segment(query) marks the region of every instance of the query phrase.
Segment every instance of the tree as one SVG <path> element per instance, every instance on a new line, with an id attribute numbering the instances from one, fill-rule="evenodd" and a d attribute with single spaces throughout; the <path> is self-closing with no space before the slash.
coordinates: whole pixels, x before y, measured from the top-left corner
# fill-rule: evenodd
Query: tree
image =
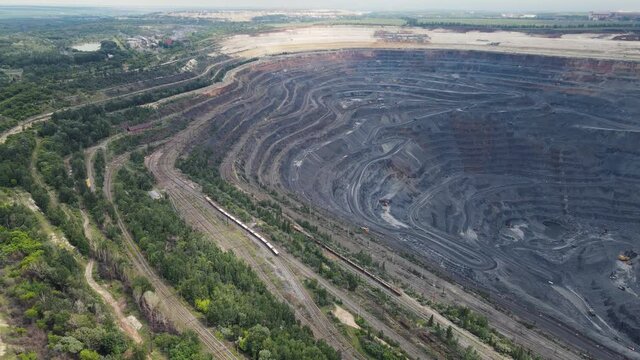
<path id="1" fill-rule="evenodd" d="M 53 347 L 55 351 L 64 352 L 68 353 L 75 354 L 82 351 L 85 345 L 77 339 L 71 336 L 65 336 L 60 338 L 57 344 Z"/>
<path id="2" fill-rule="evenodd" d="M 86 349 L 85 349 L 80 352 L 80 359 L 83 360 L 98 360 L 100 359 L 100 355 L 96 352 L 92 350 Z"/>
<path id="3" fill-rule="evenodd" d="M 468 346 L 465 350 L 463 356 L 463 360 L 474 360 L 479 359 L 479 356 L 477 352 L 470 346 Z"/>
<path id="4" fill-rule="evenodd" d="M 255 358 L 258 354 L 262 347 L 263 342 L 270 337 L 270 330 L 264 326 L 257 324 L 248 330 L 246 336 L 240 340 L 239 348 L 245 352 L 250 353 Z"/>
<path id="5" fill-rule="evenodd" d="M 147 354 L 146 349 L 142 346 L 135 346 L 133 350 L 133 353 L 131 358 L 134 360 L 145 360 L 147 356 Z"/>
<path id="6" fill-rule="evenodd" d="M 351 273 L 347 273 L 346 276 L 347 283 L 347 287 L 349 291 L 355 291 L 358 285 L 359 280 L 358 276 Z"/>
<path id="7" fill-rule="evenodd" d="M 434 318 L 433 314 L 432 314 L 429 319 L 427 324 L 430 328 L 431 327 L 434 325 Z"/>
<path id="8" fill-rule="evenodd" d="M 270 350 L 264 349 L 262 350 L 260 350 L 258 357 L 259 360 L 270 360 L 274 359 Z"/>
<path id="9" fill-rule="evenodd" d="M 38 355 L 34 351 L 30 351 L 30 352 L 19 354 L 18 357 L 19 360 L 36 360 L 38 359 Z"/>
<path id="10" fill-rule="evenodd" d="M 202 313 L 205 314 L 208 312 L 211 302 L 211 300 L 209 299 L 196 299 L 195 304 L 196 309 Z"/>
<path id="11" fill-rule="evenodd" d="M 32 320 L 34 320 L 38 318 L 39 316 L 37 309 L 33 308 L 28 308 L 24 313 L 25 318 Z"/>

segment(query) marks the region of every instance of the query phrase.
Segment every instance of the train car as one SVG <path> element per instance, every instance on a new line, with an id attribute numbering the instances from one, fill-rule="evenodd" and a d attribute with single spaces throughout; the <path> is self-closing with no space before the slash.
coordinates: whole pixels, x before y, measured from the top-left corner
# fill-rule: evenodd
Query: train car
<path id="1" fill-rule="evenodd" d="M 274 255 L 278 256 L 279 253 L 275 247 L 268 242 L 265 238 L 250 228 L 238 219 L 237 219 L 215 203 L 212 199 L 205 195 L 205 200 L 213 207 L 220 212 L 226 217 L 231 220 L 255 238 L 261 241 Z"/>
<path id="2" fill-rule="evenodd" d="M 401 291 L 390 284 L 376 275 L 370 272 L 366 269 L 361 266 L 350 259 L 346 257 L 320 241 L 309 235 L 306 236 L 308 237 L 321 247 L 339 258 L 353 268 L 362 273 L 366 276 L 372 279 L 379 284 L 397 296 L 402 296 L 403 294 Z"/>

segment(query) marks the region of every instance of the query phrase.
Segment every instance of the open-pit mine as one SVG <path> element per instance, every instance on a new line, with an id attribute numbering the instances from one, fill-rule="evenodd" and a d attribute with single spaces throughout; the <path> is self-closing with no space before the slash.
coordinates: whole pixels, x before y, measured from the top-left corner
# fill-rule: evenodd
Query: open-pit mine
<path id="1" fill-rule="evenodd" d="M 52 358 L 400 360 L 443 359 L 486 360 L 640 360 L 640 14 L 631 11 L 587 12 L 586 3 L 561 13 L 536 11 L 519 13 L 496 12 L 486 3 L 476 11 L 401 10 L 402 4 L 383 4 L 394 11 L 304 10 L 304 0 L 300 9 L 271 9 L 268 1 L 247 9 L 169 9 L 150 12 L 102 7 L 0 6 L 0 329 L 0 358 Z"/>
<path id="2" fill-rule="evenodd" d="M 640 220 L 640 63 L 453 50 L 345 50 L 267 57 L 236 73 L 236 81 L 222 94 L 210 100 L 211 130 L 199 134 L 216 154 L 226 154 L 223 172 L 227 179 L 277 191 L 356 229 L 365 229 L 389 247 L 433 265 L 468 286 L 486 291 L 499 304 L 517 303 L 520 314 L 528 313 L 528 322 L 535 324 L 537 316 L 551 318 L 567 333 L 565 325 L 611 348 L 624 349 L 640 344 L 640 287 L 637 282 Z"/>

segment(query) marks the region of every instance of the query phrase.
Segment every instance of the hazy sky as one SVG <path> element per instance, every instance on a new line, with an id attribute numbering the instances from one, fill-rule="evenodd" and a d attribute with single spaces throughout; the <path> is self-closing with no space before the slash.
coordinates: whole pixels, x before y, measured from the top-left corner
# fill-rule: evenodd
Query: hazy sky
<path id="1" fill-rule="evenodd" d="M 449 9 L 453 10 L 528 11 L 578 11 L 601 10 L 635 10 L 640 11 L 640 0 L 497 0 L 451 0 L 445 1 L 435 0 L 310 0 L 232 0 L 123 0 L 0 0 L 0 4 L 21 5 L 33 4 L 42 5 L 89 5 L 127 7 L 168 7 L 172 8 L 187 7 L 216 8 L 331 8 L 369 10 L 412 10 Z"/>

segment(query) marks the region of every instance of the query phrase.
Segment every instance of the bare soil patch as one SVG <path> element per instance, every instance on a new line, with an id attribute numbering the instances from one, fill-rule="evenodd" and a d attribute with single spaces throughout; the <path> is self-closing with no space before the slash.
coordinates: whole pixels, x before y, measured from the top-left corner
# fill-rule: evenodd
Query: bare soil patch
<path id="1" fill-rule="evenodd" d="M 334 309 L 332 311 L 333 315 L 343 324 L 353 328 L 360 329 L 360 327 L 355 321 L 355 319 L 353 315 L 349 312 L 341 307 L 337 305 L 336 305 Z"/>
<path id="2" fill-rule="evenodd" d="M 553 37 L 509 31 L 484 32 L 476 31 L 460 32 L 442 29 L 404 28 L 391 26 L 312 26 L 286 29 L 255 35 L 234 35 L 223 42 L 222 53 L 246 58 L 292 52 L 298 52 L 353 48 L 428 48 L 474 50 L 497 52 L 532 54 L 556 56 L 628 60 L 640 61 L 640 42 L 628 41 L 622 38 L 625 34 L 609 34 L 605 35 L 592 33 L 572 34 L 565 34 L 558 37 Z M 392 33 L 401 34 L 398 41 L 389 41 L 390 36 L 380 37 L 381 30 L 387 34 Z M 408 38 L 429 39 L 428 41 L 407 41 Z"/>

